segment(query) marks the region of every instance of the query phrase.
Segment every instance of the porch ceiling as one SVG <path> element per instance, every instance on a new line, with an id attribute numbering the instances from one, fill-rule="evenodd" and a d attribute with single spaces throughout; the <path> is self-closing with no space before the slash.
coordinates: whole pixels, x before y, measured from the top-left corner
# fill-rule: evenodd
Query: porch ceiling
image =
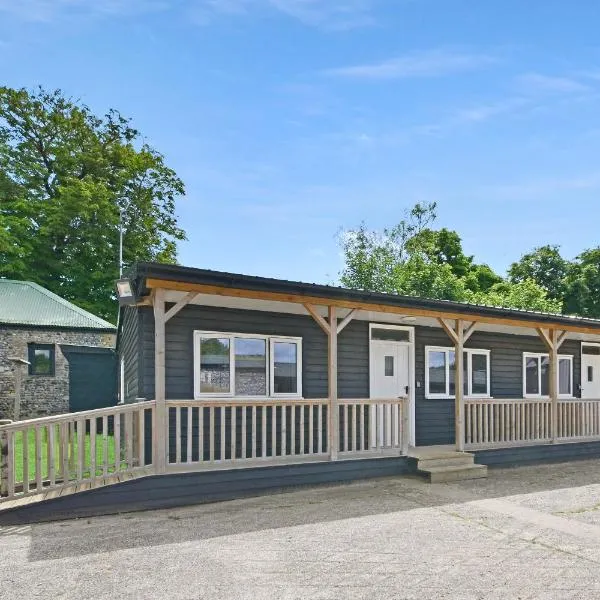
<path id="1" fill-rule="evenodd" d="M 199 294 L 189 303 L 195 305 L 270 312 L 275 312 L 308 316 L 307 311 L 301 303 L 289 302 L 207 294 Z M 357 310 L 354 317 L 355 320 L 409 326 L 416 325 L 440 328 L 440 324 L 435 317 L 413 316 L 368 310 Z M 538 336 L 535 327 L 530 326 L 526 323 L 522 326 L 513 326 L 478 322 L 476 330 L 481 331 L 518 335 L 525 335 Z M 600 342 L 600 333 L 596 334 L 577 332 L 568 332 L 566 339 L 584 340 L 594 342 Z M 165 298 L 166 303 L 175 303 L 185 297 L 187 292 L 166 289 Z M 327 317 L 327 308 L 323 306 L 315 306 L 316 311 L 323 317 Z M 343 318 L 351 309 L 339 309 L 339 317 Z M 465 320 L 470 320 L 465 315 Z M 476 316 L 471 318 L 476 320 Z"/>

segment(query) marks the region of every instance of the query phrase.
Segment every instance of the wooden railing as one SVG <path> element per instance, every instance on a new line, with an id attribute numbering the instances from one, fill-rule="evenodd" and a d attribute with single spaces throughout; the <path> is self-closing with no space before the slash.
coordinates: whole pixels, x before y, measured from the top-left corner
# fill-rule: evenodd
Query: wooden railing
<path id="1" fill-rule="evenodd" d="M 600 438 L 600 400 L 570 400 L 558 402 L 558 433 L 557 437 L 561 440 L 584 439 Z"/>
<path id="2" fill-rule="evenodd" d="M 22 421 L 0 425 L 0 501 L 6 500 L 88 482 L 93 483 L 116 474 L 144 469 L 153 463 L 151 444 L 147 445 L 147 440 L 152 438 L 155 401 L 133 404 Z"/>
<path id="3" fill-rule="evenodd" d="M 543 443 L 552 440 L 552 434 L 551 401 L 546 399 L 519 399 L 515 400 L 493 399 L 465 399 L 465 448 L 496 446 L 501 445 L 505 446 Z"/>
<path id="4" fill-rule="evenodd" d="M 270 399 L 266 400 L 209 398 L 201 401 L 191 400 L 171 400 L 167 402 L 169 410 L 168 470 L 202 470 L 325 460 L 330 456 L 329 437 L 329 401 L 325 399 Z M 407 416 L 402 399 L 386 400 L 351 399 L 339 401 L 339 458 L 359 457 L 375 454 L 400 454 L 405 452 L 408 438 L 405 434 Z"/>
<path id="5" fill-rule="evenodd" d="M 557 434 L 553 440 L 552 421 L 552 402 L 548 399 L 519 399 L 515 400 L 497 399 L 465 399 L 465 449 L 488 448 L 548 443 L 554 441 L 574 441 L 600 438 L 600 400 L 562 400 L 558 401 Z"/>
<path id="6" fill-rule="evenodd" d="M 340 417 L 340 440 L 338 456 L 346 458 L 371 454 L 388 454 L 392 455 L 407 454 L 408 446 L 408 402 L 400 398 L 387 400 L 371 399 L 339 399 Z"/>

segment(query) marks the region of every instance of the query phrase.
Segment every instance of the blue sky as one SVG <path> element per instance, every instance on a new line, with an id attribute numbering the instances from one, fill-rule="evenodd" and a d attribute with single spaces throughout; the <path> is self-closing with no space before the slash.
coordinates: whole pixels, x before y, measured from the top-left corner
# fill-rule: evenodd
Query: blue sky
<path id="1" fill-rule="evenodd" d="M 180 261 L 185 265 L 328 283 L 337 279 L 341 264 L 336 235 L 364 221 L 374 229 L 395 224 L 414 202 L 438 201 L 439 225 L 458 230 L 467 251 L 501 272 L 529 248 L 545 243 L 560 243 L 567 258 L 600 242 L 600 40 L 598 33 L 600 6 L 596 0 L 191 0 L 0 0 L 0 82 L 6 85 L 59 87 L 101 112 L 113 106 L 129 117 L 185 181 L 188 195 L 178 203 L 177 212 L 190 240 L 180 247 Z"/>

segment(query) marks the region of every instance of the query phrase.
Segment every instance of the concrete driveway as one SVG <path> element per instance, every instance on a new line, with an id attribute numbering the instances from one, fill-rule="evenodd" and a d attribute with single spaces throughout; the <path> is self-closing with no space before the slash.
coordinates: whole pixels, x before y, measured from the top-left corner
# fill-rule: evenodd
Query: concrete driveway
<path id="1" fill-rule="evenodd" d="M 162 598 L 173 599 L 366 598 L 557 598 L 600 598 L 600 460 L 548 466 L 491 471 L 488 480 L 431 485 L 409 478 L 387 479 L 340 486 L 303 489 L 264 497 L 186 508 L 0 529 L 0 597 L 4 599 L 55 598 Z"/>

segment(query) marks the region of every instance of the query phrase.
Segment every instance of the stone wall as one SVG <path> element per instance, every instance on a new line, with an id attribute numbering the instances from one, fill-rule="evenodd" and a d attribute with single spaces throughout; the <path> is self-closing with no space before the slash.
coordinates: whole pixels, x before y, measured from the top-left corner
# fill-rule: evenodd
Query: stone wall
<path id="1" fill-rule="evenodd" d="M 25 419 L 69 412 L 69 364 L 60 347 L 61 344 L 113 348 L 115 344 L 115 334 L 104 332 L 87 332 L 68 330 L 51 330 L 16 328 L 5 327 L 0 327 L 0 418 L 12 418 L 15 387 L 15 368 L 22 368 L 21 407 L 20 418 Z M 20 358 L 28 361 L 28 343 L 47 344 L 55 344 L 55 372 L 53 376 L 29 375 L 27 365 L 16 366 L 9 358 Z"/>

